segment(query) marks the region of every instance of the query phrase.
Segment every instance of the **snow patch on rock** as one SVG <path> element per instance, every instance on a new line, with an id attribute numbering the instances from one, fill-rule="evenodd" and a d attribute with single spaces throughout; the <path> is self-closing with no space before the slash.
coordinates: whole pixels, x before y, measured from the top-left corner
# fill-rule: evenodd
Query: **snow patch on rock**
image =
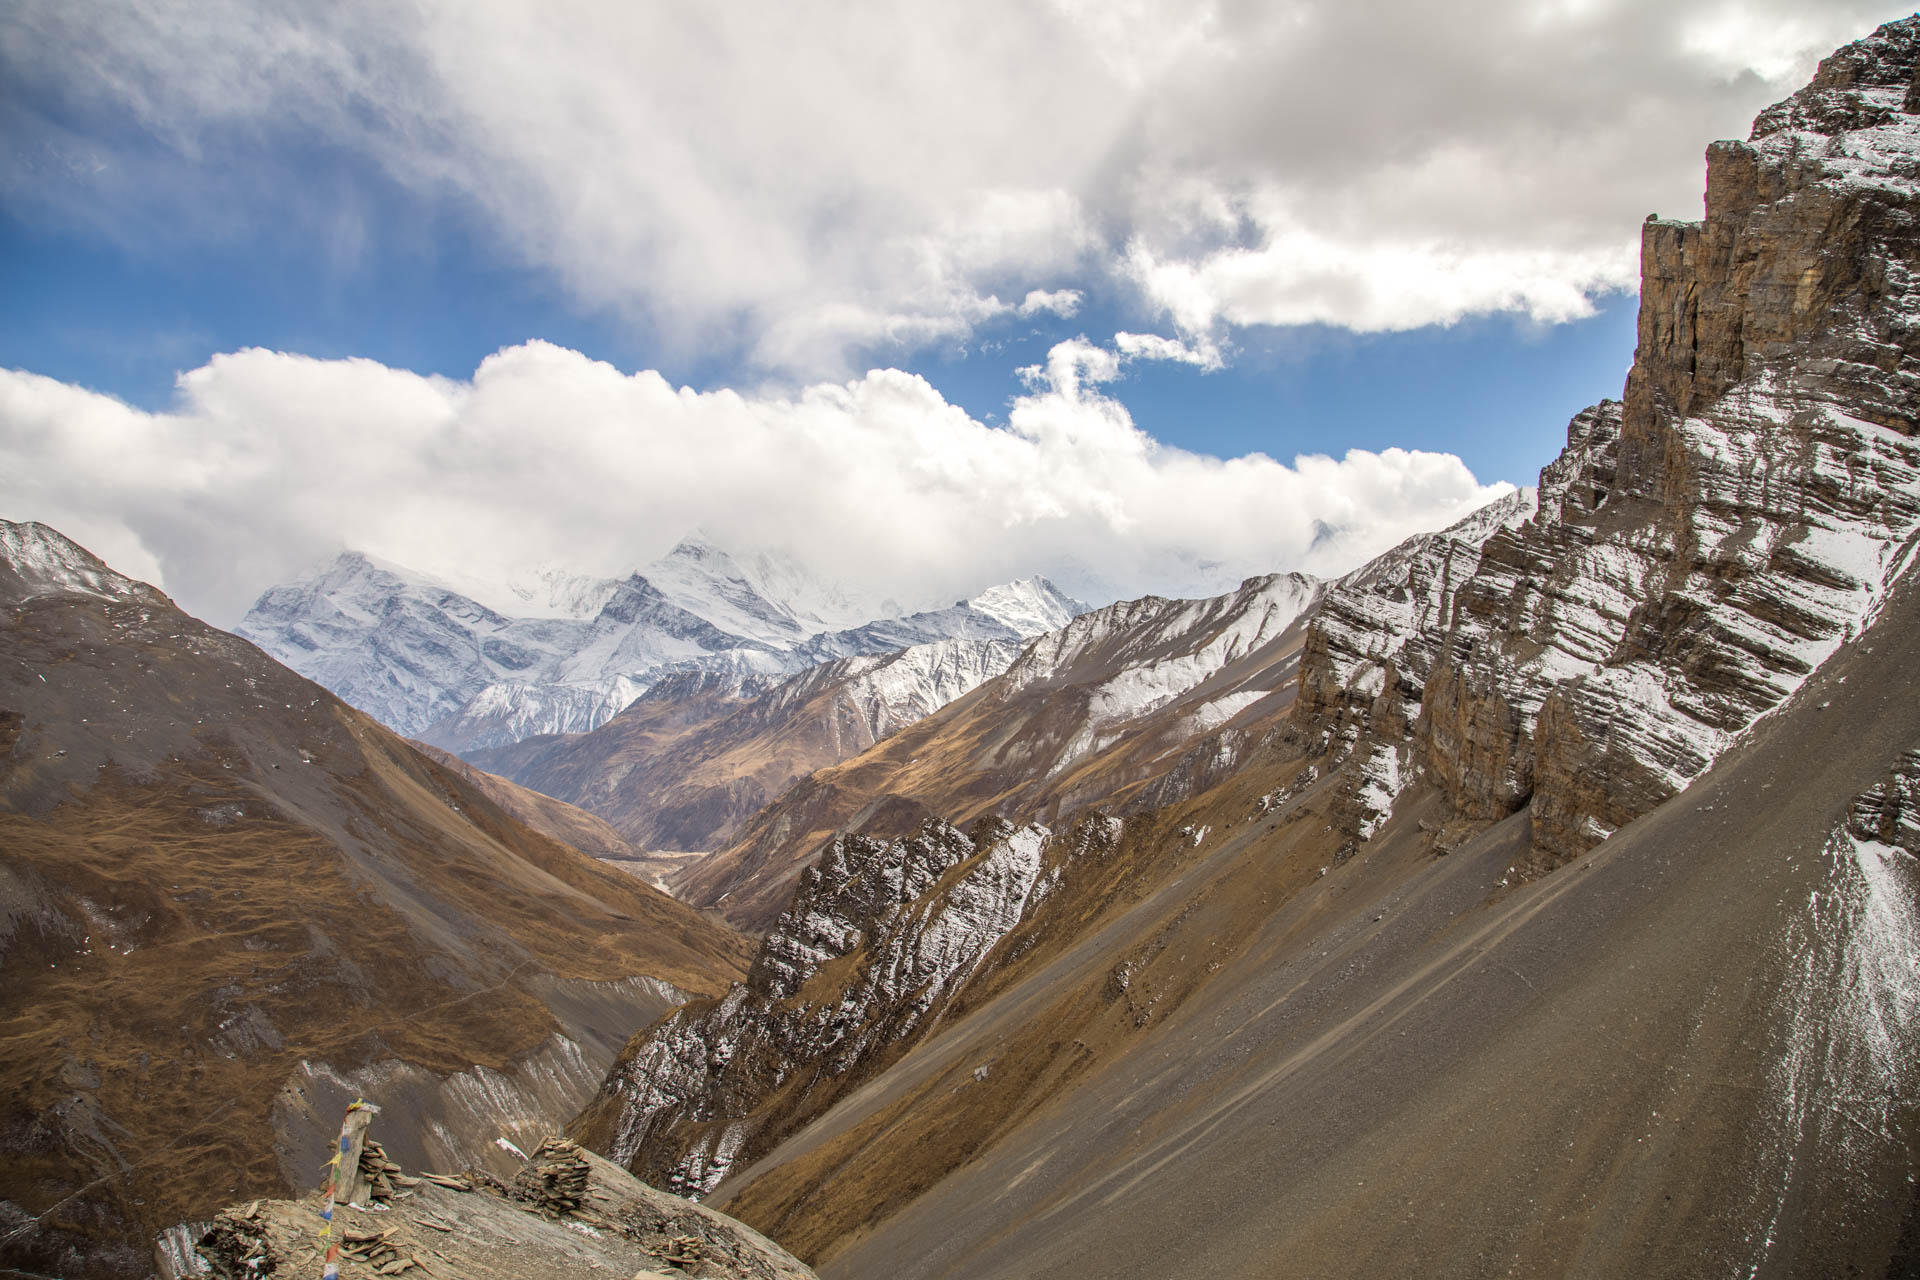
<path id="1" fill-rule="evenodd" d="M 905 840 L 881 841 L 855 835 L 836 837 L 803 876 L 792 903 L 763 941 L 748 977 L 717 1002 L 684 1006 L 627 1048 L 594 1105 L 613 1117 L 606 1125 L 608 1155 L 680 1194 L 703 1195 L 742 1160 L 754 1158 L 785 1134 L 794 1114 L 767 1112 L 766 1105 L 798 1075 L 814 1081 L 799 1092 L 844 1090 L 846 1082 L 889 1061 L 930 1029 L 946 1005 L 978 974 L 996 946 L 1047 898 L 1065 862 L 1110 848 L 1122 828 L 1112 819 L 1093 818 L 1076 826 L 1063 841 L 1041 826 L 992 825 L 973 839 L 947 823 L 931 821 Z"/>

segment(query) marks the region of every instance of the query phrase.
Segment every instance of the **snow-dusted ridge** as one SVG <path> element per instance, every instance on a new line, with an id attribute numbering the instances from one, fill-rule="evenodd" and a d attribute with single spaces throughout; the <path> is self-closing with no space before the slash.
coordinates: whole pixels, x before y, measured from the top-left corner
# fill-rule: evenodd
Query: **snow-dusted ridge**
<path id="1" fill-rule="evenodd" d="M 889 842 L 848 835 L 833 841 L 804 876 L 791 904 L 764 940 L 747 979 L 721 999 L 685 1006 L 630 1043 L 582 1120 L 592 1145 L 656 1184 L 696 1198 L 713 1189 L 731 1169 L 758 1156 L 796 1125 L 792 1108 L 767 1107 L 793 1078 L 807 1080 L 808 1111 L 817 1112 L 847 1089 L 857 1066 L 863 1073 L 903 1053 L 923 1035 L 998 944 L 1052 894 L 1068 861 L 1110 848 L 1121 832 L 1118 822 L 1095 818 L 1058 837 L 1039 825 L 992 824 L 970 836 L 944 822 L 930 821 L 908 838 Z M 811 995 L 810 981 L 830 965 L 845 966 L 845 979 Z"/>
<path id="2" fill-rule="evenodd" d="M 1622 401 L 1603 402 L 1572 420 L 1567 450 L 1543 472 L 1537 507 L 1379 560 L 1333 589 L 1307 640 L 1300 710 L 1323 752 L 1353 761 L 1347 781 L 1357 838 L 1377 830 L 1399 792 L 1419 777 L 1433 780 L 1462 821 L 1487 822 L 1528 806 L 1540 866 L 1573 857 L 1687 786 L 1868 624 L 1920 533 L 1920 448 L 1912 335 L 1920 307 L 1910 228 L 1920 211 L 1920 96 L 1911 89 L 1920 22 L 1891 23 L 1824 62 L 1812 85 L 1758 117 L 1751 140 L 1710 147 L 1705 221 L 1645 223 L 1638 354 Z"/>
<path id="3" fill-rule="evenodd" d="M 0 519 L 0 562 L 17 577 L 21 594 L 27 598 L 45 595 L 78 594 L 113 600 L 139 599 L 155 593 L 153 588 L 114 571 L 94 555 L 50 527 L 34 522 L 11 522 Z"/>

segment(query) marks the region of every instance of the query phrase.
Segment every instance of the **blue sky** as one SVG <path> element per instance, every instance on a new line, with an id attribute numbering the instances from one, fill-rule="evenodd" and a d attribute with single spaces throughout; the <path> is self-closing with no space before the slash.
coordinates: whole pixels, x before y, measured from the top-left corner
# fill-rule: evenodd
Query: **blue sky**
<path id="1" fill-rule="evenodd" d="M 0 507 L 55 522 L 220 618 L 264 587 L 347 545 L 429 569 L 484 575 L 554 561 L 600 573 L 645 561 L 695 523 L 899 598 L 976 589 L 1001 574 L 1048 571 L 1092 594 L 1213 589 L 1243 571 L 1341 568 L 1537 474 L 1577 409 L 1620 390 L 1633 348 L 1639 222 L 1646 213 L 1698 216 L 1704 147 L 1804 81 L 1816 58 L 1903 10 L 1863 0 L 1807 8 L 1773 0 L 1464 0 L 1458 7 L 989 0 L 827 11 L 790 7 L 542 6 L 510 0 L 412 6 L 20 0 L 0 23 L 0 387 Z M 237 561 L 221 545 L 239 524 L 252 545 Z"/>
<path id="2" fill-rule="evenodd" d="M 463 379 L 493 351 L 538 337 L 629 369 L 658 368 L 672 380 L 709 390 L 755 376 L 724 360 L 664 351 L 649 328 L 602 309 L 579 308 L 541 272 L 516 263 L 456 218 L 396 209 L 392 221 L 433 222 L 398 242 L 368 247 L 348 263 L 331 260 L 302 237 L 260 234 L 238 242 L 181 245 L 162 255 L 12 215 L 0 217 L 0 292 L 15 303 L 0 313 L 0 346 L 9 364 L 111 394 L 145 409 L 164 409 L 174 398 L 176 376 L 219 353 L 254 345 L 324 357 L 362 356 L 413 371 Z M 1143 429 L 1164 443 L 1225 458 L 1258 451 L 1286 461 L 1298 453 L 1405 447 L 1456 452 L 1480 479 L 1526 484 L 1563 444 L 1566 419 L 1601 396 L 1617 396 L 1632 356 L 1637 298 L 1630 293 L 1597 295 L 1594 317 L 1549 325 L 1502 313 L 1390 334 L 1359 334 L 1323 325 L 1254 330 L 1238 335 L 1230 367 L 1213 371 L 1165 361 L 1132 365 L 1111 390 Z M 1043 361 L 1052 344 L 1079 334 L 1142 327 L 1152 319 L 1111 303 L 1066 317 L 1013 318 L 932 350 L 889 353 L 982 421 L 1004 422 L 1010 401 L 1025 389 L 1016 370 Z"/>
<path id="3" fill-rule="evenodd" d="M 1215 370 L 1162 362 L 1132 365 L 1111 390 L 1142 428 L 1163 442 L 1224 458 L 1258 451 L 1285 460 L 1302 453 L 1400 447 L 1450 451 L 1460 456 L 1480 479 L 1528 485 L 1564 444 L 1567 420 L 1602 397 L 1618 397 L 1633 355 L 1638 298 L 1617 291 L 1595 297 L 1596 315 L 1549 326 L 1508 315 L 1479 316 L 1398 333 L 1360 334 L 1320 324 L 1240 333 L 1229 369 Z M 929 353 L 909 365 L 979 417 L 1004 416 L 1006 402 L 1020 387 L 1008 370 L 1040 360 L 1053 341 L 1092 328 L 1095 316 L 1082 313 L 1070 321 L 1016 326 L 993 352 Z M 1109 319 L 1109 329 L 1126 327 L 1126 319 Z"/>

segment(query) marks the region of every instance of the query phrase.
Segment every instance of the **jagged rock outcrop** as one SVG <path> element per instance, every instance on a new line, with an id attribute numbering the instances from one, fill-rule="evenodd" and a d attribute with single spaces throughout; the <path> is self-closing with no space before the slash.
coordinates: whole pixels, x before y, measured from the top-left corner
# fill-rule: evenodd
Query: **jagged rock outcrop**
<path id="1" fill-rule="evenodd" d="M 644 1280 L 686 1275 L 721 1280 L 813 1280 L 814 1272 L 764 1236 L 729 1217 L 647 1186 L 616 1166 L 564 1139 L 550 1139 L 540 1145 L 506 1185 L 481 1177 L 399 1178 L 403 1186 L 377 1208 L 343 1204 L 334 1208 L 334 1238 L 344 1243 L 342 1275 L 458 1276 L 465 1280 L 564 1280 L 589 1273 Z M 175 1274 L 209 1274 L 227 1280 L 247 1280 L 266 1275 L 319 1275 L 328 1238 L 322 1235 L 321 1200 L 311 1197 L 302 1201 L 259 1200 L 226 1209 L 192 1240 L 168 1243 Z"/>
<path id="2" fill-rule="evenodd" d="M 1047 899 L 1068 863 L 1117 839 L 1119 822 L 1094 817 L 1057 840 L 1044 828 L 986 821 L 970 835 L 934 819 L 903 840 L 838 837 L 802 877 L 791 904 L 763 941 L 747 979 L 718 1001 L 694 1002 L 674 1012 L 629 1044 L 592 1105 L 573 1128 L 577 1136 L 655 1184 L 696 1197 L 712 1189 L 731 1169 L 754 1159 L 902 1054 L 929 1031 L 995 946 Z"/>
<path id="3" fill-rule="evenodd" d="M 1337 590 L 1313 625 L 1303 662 L 1300 718 L 1332 752 L 1367 756 L 1353 768 L 1381 780 L 1354 820 L 1361 838 L 1416 770 L 1436 781 L 1460 818 L 1484 823 L 1530 805 L 1537 866 L 1567 860 L 1677 792 L 1862 626 L 1920 529 L 1920 290 L 1911 249 L 1920 207 L 1920 136 L 1906 111 L 1920 22 L 1895 23 L 1826 60 L 1812 86 L 1760 116 L 1751 139 L 1710 148 L 1706 217 L 1700 224 L 1650 219 L 1644 230 L 1639 346 L 1622 403 L 1604 403 L 1575 417 L 1566 452 L 1543 473 L 1536 514 L 1491 532 L 1467 581 L 1410 582 L 1398 609 L 1422 615 L 1400 633 L 1369 614 L 1348 618 Z M 1368 700 L 1388 671 L 1402 682 L 1397 698 Z M 1380 754 L 1398 743 L 1393 769 Z"/>
<path id="4" fill-rule="evenodd" d="M 1340 783 L 1340 820 L 1356 842 L 1375 835 L 1413 769 L 1412 734 L 1459 596 L 1472 585 L 1493 536 L 1533 517 L 1538 502 L 1534 490 L 1520 490 L 1490 504 L 1440 533 L 1416 536 L 1332 584 L 1310 619 L 1302 649 L 1293 721 L 1307 732 L 1306 749 L 1315 758 L 1332 757 L 1349 762 Z"/>

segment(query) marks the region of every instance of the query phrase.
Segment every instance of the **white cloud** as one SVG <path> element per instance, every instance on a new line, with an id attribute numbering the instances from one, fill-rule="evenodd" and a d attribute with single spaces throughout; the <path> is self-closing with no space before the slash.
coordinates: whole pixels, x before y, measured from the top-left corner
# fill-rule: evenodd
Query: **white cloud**
<path id="1" fill-rule="evenodd" d="M 1334 323 L 1365 333 L 1451 324 L 1469 315 L 1512 310 L 1544 323 L 1557 323 L 1593 315 L 1590 293 L 1637 286 L 1637 251 L 1626 245 L 1602 247 L 1582 253 L 1469 247 L 1443 243 L 1378 243 L 1362 248 L 1332 241 L 1305 230 L 1272 233 L 1258 250 L 1227 249 L 1190 261 L 1161 261 L 1145 246 L 1135 245 L 1128 264 L 1144 291 L 1187 333 L 1205 335 L 1223 321 L 1238 326 Z"/>
<path id="2" fill-rule="evenodd" d="M 1048 313 L 1069 319 L 1076 314 L 1083 300 L 1083 294 L 1078 290 L 1067 289 L 1050 291 L 1030 290 L 1016 310 L 1021 317 L 1029 317 L 1044 313 Z"/>
<path id="3" fill-rule="evenodd" d="M 1317 322 L 1378 331 L 1509 310 L 1552 321 L 1582 314 L 1593 291 L 1631 285 L 1634 238 L 1644 213 L 1697 210 L 1703 145 L 1743 131 L 1756 110 L 1801 82 L 1818 56 L 1901 9 L 1880 0 L 1463 0 L 1455 5 L 1167 0 L 983 0 L 874 6 L 538 4 L 523 0 L 263 4 L 255 0 L 17 0 L 0 32 L 0 124 L 10 147 L 0 192 L 13 208 L 108 230 L 141 248 L 166 224 L 221 234 L 273 219 L 304 228 L 320 251 L 350 262 L 370 231 L 348 199 L 303 178 L 302 155 L 356 155 L 433 205 L 479 214 L 516 254 L 560 280 L 582 304 L 645 312 L 684 342 L 808 379 L 864 367 L 866 356 L 951 341 L 991 318 L 1063 307 L 1064 298 L 1120 282 L 1195 342 L 1233 326 Z"/>
<path id="4" fill-rule="evenodd" d="M 175 407 L 155 414 L 32 373 L 0 372 L 0 514 L 49 522 L 218 623 L 234 621 L 256 592 L 351 546 L 430 572 L 486 578 L 540 562 L 611 574 L 643 564 L 696 525 L 739 547 L 780 547 L 879 596 L 932 603 L 1038 570 L 1091 594 L 1221 589 L 1244 574 L 1288 568 L 1339 571 L 1419 530 L 1438 526 L 1504 491 L 1477 483 L 1456 457 L 1399 450 L 1296 459 L 1291 467 L 1257 454 L 1224 462 L 1159 445 L 1099 385 L 1117 376 L 1123 356 L 1082 339 L 1060 344 L 1000 429 L 972 420 L 918 377 L 886 369 L 779 398 L 677 389 L 653 371 L 630 374 L 540 341 L 495 353 L 466 382 L 424 377 L 364 360 L 329 361 L 256 349 L 221 356 L 182 377 Z"/>
<path id="5" fill-rule="evenodd" d="M 1192 344 L 1159 335 L 1119 331 L 1114 336 L 1114 343 L 1119 352 L 1127 358 L 1170 361 L 1189 364 L 1215 371 L 1223 366 L 1223 358 L 1218 346 L 1206 339 Z"/>

